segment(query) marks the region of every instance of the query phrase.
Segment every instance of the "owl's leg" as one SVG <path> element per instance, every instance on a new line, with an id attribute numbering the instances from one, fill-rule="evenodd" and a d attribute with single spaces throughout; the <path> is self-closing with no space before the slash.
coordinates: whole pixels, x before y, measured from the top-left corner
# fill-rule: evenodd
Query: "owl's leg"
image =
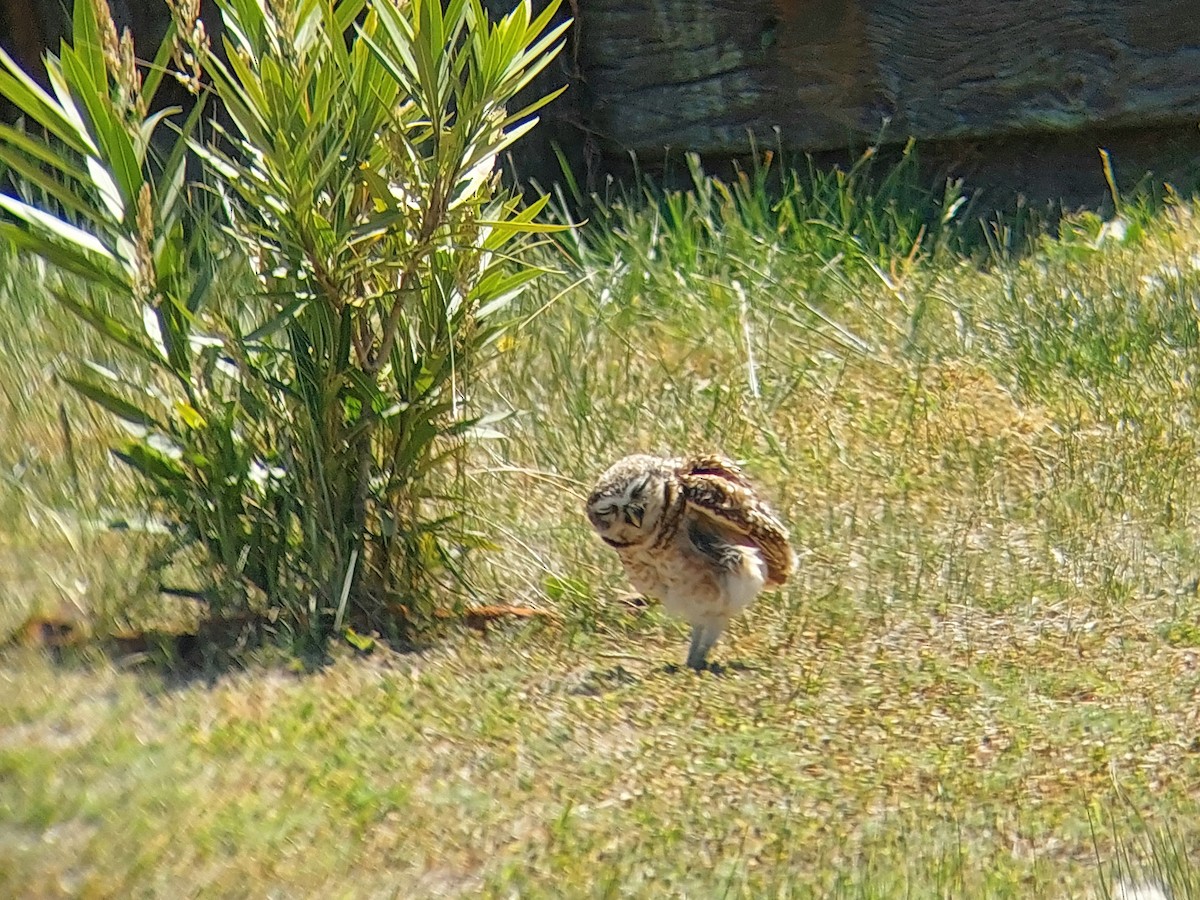
<path id="1" fill-rule="evenodd" d="M 705 671 L 708 667 L 706 659 L 709 651 L 719 638 L 723 630 L 721 626 L 711 625 L 693 625 L 689 650 L 686 662 L 687 666 L 697 671 Z"/>

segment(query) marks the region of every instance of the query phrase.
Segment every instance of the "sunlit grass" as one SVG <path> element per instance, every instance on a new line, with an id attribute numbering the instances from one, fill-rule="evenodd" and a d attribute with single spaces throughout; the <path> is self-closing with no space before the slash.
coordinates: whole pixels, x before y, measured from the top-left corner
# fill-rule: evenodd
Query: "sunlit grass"
<path id="1" fill-rule="evenodd" d="M 1200 839 L 1195 699 L 1200 652 L 1196 384 L 1200 278 L 1200 224 L 1190 203 L 1127 212 L 1126 230 L 1080 216 L 1024 253 L 970 237 L 954 192 L 917 193 L 910 183 L 803 175 L 770 200 L 757 172 L 726 187 L 700 178 L 697 192 L 605 205 L 552 259 L 562 273 L 527 298 L 496 365 L 466 389 L 479 412 L 503 413 L 504 439 L 483 443 L 468 474 L 477 527 L 497 548 L 472 558 L 478 599 L 539 606 L 557 614 L 552 622 L 430 635 L 430 648 L 414 654 L 336 652 L 331 665 L 306 675 L 252 656 L 245 672 L 192 681 L 153 669 L 122 671 L 87 652 L 56 666 L 37 653 L 9 651 L 0 715 L 0 885 L 40 894 L 172 893 L 349 895 L 1116 896 L 1131 884 L 1162 884 L 1180 898 L 1200 889 L 1187 856 Z M 626 587 L 614 558 L 589 533 L 579 506 L 595 474 L 621 453 L 712 450 L 742 459 L 790 525 L 802 562 L 794 582 L 749 610 L 714 653 L 732 666 L 725 677 L 667 673 L 687 643 L 679 623 L 618 601 Z M 0 607 L 6 624 L 61 601 L 57 582 L 88 577 L 82 605 L 117 602 L 146 559 L 145 537 L 97 530 L 77 549 L 52 526 L 28 524 L 42 510 L 117 508 L 129 482 L 102 459 L 95 421 L 68 400 L 81 487 L 72 488 L 54 384 L 23 388 L 86 338 L 28 299 L 0 305 L 0 315 L 31 336 L 0 362 L 5 395 L 0 459 L 5 475 L 30 456 L 0 525 L 3 564 L 34 572 Z M 10 267 L 8 295 L 37 297 L 37 273 Z"/>

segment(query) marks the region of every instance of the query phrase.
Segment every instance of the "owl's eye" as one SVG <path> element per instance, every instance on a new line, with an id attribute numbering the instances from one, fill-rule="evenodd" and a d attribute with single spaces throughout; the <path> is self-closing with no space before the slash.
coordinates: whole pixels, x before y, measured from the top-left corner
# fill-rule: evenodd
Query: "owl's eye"
<path id="1" fill-rule="evenodd" d="M 606 519 L 612 517 L 616 509 L 615 505 L 607 505 L 605 506 L 599 507 L 594 510 L 595 515 L 601 518 Z"/>
<path id="2" fill-rule="evenodd" d="M 630 499 L 635 501 L 643 499 L 651 477 L 647 475 L 640 480 L 637 484 L 633 486 L 630 492 Z"/>

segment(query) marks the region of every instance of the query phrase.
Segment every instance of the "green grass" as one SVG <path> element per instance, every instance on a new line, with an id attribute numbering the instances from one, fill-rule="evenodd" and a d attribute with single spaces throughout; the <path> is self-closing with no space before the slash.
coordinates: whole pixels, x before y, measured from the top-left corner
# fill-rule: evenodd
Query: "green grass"
<path id="1" fill-rule="evenodd" d="M 607 206 L 554 257 L 562 273 L 523 300 L 524 327 L 506 342 L 498 364 L 466 388 L 477 411 L 503 413 L 504 439 L 481 444 L 469 473 L 476 522 L 498 548 L 471 560 L 480 600 L 539 605 L 557 619 L 475 632 L 448 626 L 417 653 L 336 651 L 312 672 L 261 650 L 238 669 L 190 679 L 165 666 L 115 664 L 89 649 L 56 662 L 37 651 L 10 649 L 0 664 L 0 892 L 32 895 L 593 896 L 1119 896 L 1120 885 L 1155 881 L 1182 897 L 1200 894 L 1187 854 L 1200 843 L 1195 698 L 1200 679 L 1200 461 L 1197 457 L 1200 220 L 1189 202 L 1131 212 L 1123 239 L 1083 216 L 1027 250 L 994 244 L 990 255 L 964 255 L 976 241 L 948 209 L 955 197 L 909 195 L 896 183 L 811 175 L 784 182 L 782 202 L 769 203 L 756 174 L 737 184 Z M 88 338 L 40 298 L 36 271 L 8 264 L 0 309 L 0 470 L 21 489 L 3 493 L 0 545 L 5 628 L 69 601 L 106 622 L 181 617 L 142 574 L 152 546 L 145 535 L 79 526 L 131 505 L 131 481 L 103 459 L 104 425 L 67 397 L 80 485 L 72 485 L 51 371 Z M 790 525 L 803 563 L 786 590 L 761 598 L 714 651 L 726 675 L 670 673 L 686 645 L 683 625 L 617 601 L 625 586 L 614 557 L 589 534 L 580 503 L 595 475 L 621 453 L 708 450 L 740 457 Z"/>

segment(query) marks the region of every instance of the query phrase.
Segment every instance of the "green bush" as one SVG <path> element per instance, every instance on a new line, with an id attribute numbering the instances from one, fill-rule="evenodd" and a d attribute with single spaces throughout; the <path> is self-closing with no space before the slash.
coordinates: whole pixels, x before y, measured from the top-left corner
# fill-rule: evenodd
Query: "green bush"
<path id="1" fill-rule="evenodd" d="M 131 436 L 113 451 L 145 477 L 154 507 L 188 542 L 202 546 L 217 585 L 213 614 L 267 608 L 294 636 L 320 638 L 350 622 L 380 626 L 403 614 L 418 618 L 461 576 L 458 559 L 476 540 L 456 524 L 453 476 L 464 442 L 482 424 L 466 412 L 471 376 L 505 325 L 505 304 L 539 274 L 525 260 L 542 203 L 523 207 L 498 184 L 496 156 L 531 127 L 550 95 L 511 113 L 507 107 L 559 50 L 566 25 L 555 25 L 556 1 L 535 17 L 527 1 L 493 24 L 477 0 L 269 0 L 220 0 L 226 53 L 213 52 L 195 2 L 173 2 L 175 25 L 143 80 L 128 34 L 118 38 L 105 0 L 78 0 L 74 12 L 74 42 L 45 63 L 53 92 L 47 94 L 7 56 L 0 56 L 0 92 L 24 113 L 26 128 L 0 127 L 0 158 L 23 193 L 0 196 L 0 235 L 80 276 L 80 291 L 58 291 L 58 300 L 103 333 L 121 363 L 85 361 L 69 383 L 124 422 Z M 167 70 L 199 94 L 193 111 L 148 111 Z M 192 153 L 204 161 L 203 181 L 192 186 L 184 176 Z M 205 99 L 218 100 L 226 117 L 205 123 Z M 255 288 L 237 293 L 249 270 Z"/>

